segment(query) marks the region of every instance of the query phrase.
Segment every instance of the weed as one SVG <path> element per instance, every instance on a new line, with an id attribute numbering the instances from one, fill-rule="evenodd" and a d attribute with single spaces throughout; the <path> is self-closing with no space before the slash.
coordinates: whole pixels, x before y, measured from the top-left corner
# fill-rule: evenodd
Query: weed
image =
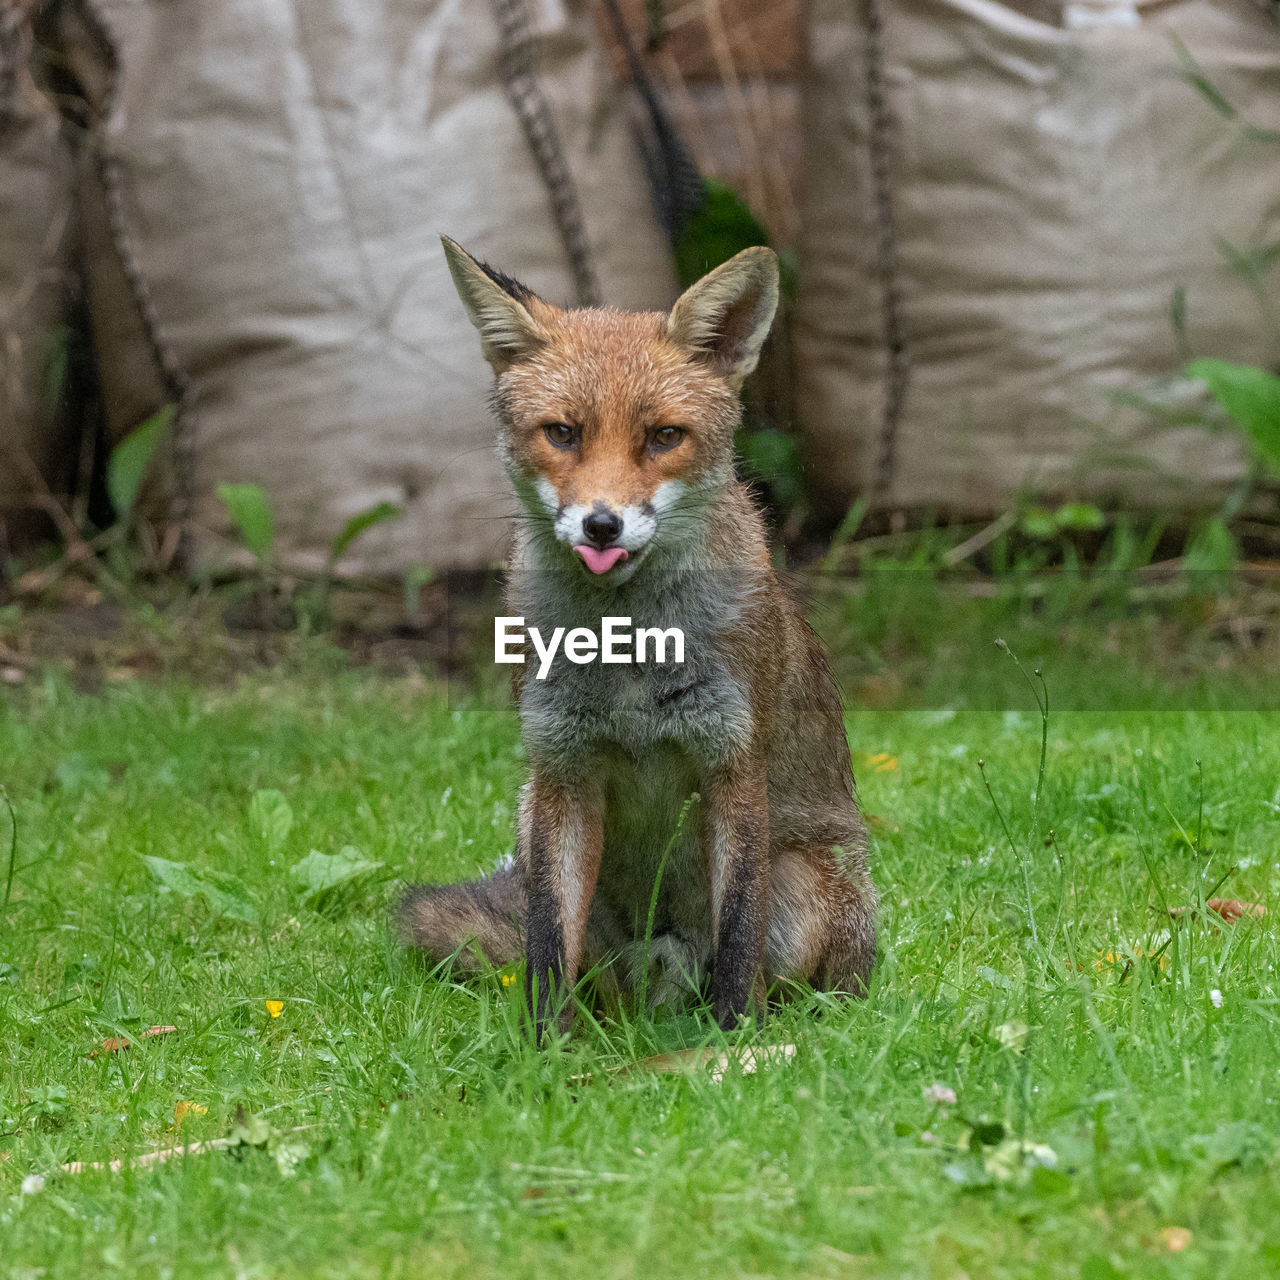
<path id="1" fill-rule="evenodd" d="M 339 562 L 361 536 L 379 524 L 400 517 L 403 509 L 389 502 L 379 502 L 351 516 L 330 544 L 322 572 L 299 581 L 293 574 L 286 578 L 279 565 L 274 514 L 265 490 L 255 483 L 220 484 L 216 491 L 254 564 L 253 587 L 262 628 L 275 629 L 277 606 L 284 612 L 283 625 L 299 625 L 308 633 L 324 630 L 331 623 L 330 602 Z"/>

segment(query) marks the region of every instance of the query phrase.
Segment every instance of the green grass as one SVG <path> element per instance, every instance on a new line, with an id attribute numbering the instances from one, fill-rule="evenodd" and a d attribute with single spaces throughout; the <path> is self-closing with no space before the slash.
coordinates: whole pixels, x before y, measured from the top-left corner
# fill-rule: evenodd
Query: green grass
<path id="1" fill-rule="evenodd" d="M 0 776 L 17 812 L 17 870 L 0 940 L 0 1274 L 19 1276 L 630 1276 L 1211 1277 L 1280 1273 L 1280 1000 L 1274 893 L 1280 861 L 1280 718 L 1276 682 L 1265 667 L 1187 679 L 1148 660 L 1141 617 L 1110 650 L 1086 621 L 1055 656 L 1049 631 L 1033 620 L 1018 637 L 1045 662 L 1051 697 L 1047 776 L 1031 835 L 1041 724 L 1028 686 L 971 612 L 939 613 L 899 592 L 826 613 L 850 685 L 900 664 L 914 677 L 888 710 L 852 704 L 848 727 L 882 893 L 882 956 L 870 1000 L 852 1005 L 802 998 L 771 1017 L 762 1039 L 797 1045 L 795 1060 L 723 1079 L 614 1071 L 653 1053 L 715 1040 L 705 1016 L 619 1013 L 600 1023 L 583 1018 L 563 1052 L 534 1053 L 521 1032 L 520 983 L 434 979 L 391 941 L 384 915 L 397 878 L 467 876 L 508 849 L 521 762 L 515 717 L 489 697 L 446 696 L 421 678 L 387 679 L 317 652 L 218 687 L 133 681 L 81 695 L 57 672 L 31 679 L 0 701 Z M 272 1144 L 196 1155 L 156 1168 L 60 1173 L 64 1161 L 104 1161 L 231 1132 L 240 1108 L 285 1135 Z M 334 855 L 346 845 L 382 867 L 314 900 L 290 870 L 313 850 Z M 1216 929 L 1169 923 L 1168 906 L 1197 906 L 1222 879 L 1219 895 L 1267 904 L 1270 916 Z M 208 893 L 161 889 L 145 857 L 184 864 Z M 136 1038 L 128 1052 L 89 1054 L 108 1035 Z M 1101 687 L 1132 696 L 1108 712 L 1090 698 Z M 1170 1253 L 1162 1230 L 1189 1229 L 1189 1247 Z M 955 1090 L 954 1107 L 927 1100 L 933 1084 Z M 173 1024 L 175 1034 L 136 1041 L 149 1024 Z M 979 758 L 1012 835 L 1011 844 L 984 785 Z M 206 1107 L 174 1125 L 180 1100 Z"/>

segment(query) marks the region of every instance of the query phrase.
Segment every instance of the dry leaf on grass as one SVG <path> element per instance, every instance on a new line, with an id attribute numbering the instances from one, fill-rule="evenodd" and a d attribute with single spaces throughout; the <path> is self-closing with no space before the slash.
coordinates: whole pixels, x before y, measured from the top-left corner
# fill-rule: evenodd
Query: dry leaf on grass
<path id="1" fill-rule="evenodd" d="M 1172 1226 L 1162 1229 L 1159 1233 L 1160 1239 L 1165 1248 L 1171 1253 L 1179 1253 L 1184 1251 L 1192 1244 L 1193 1234 L 1188 1228 Z"/>
<path id="2" fill-rule="evenodd" d="M 129 1049 L 132 1043 L 127 1037 L 107 1037 L 101 1042 L 99 1047 L 91 1051 L 87 1056 L 92 1059 L 100 1053 L 113 1053 Z M 154 1025 L 137 1034 L 139 1039 L 160 1036 L 176 1033 L 178 1029 L 174 1026 L 166 1025 Z"/>
<path id="3" fill-rule="evenodd" d="M 1209 900 L 1207 905 L 1224 919 L 1230 922 L 1234 922 L 1245 916 L 1256 918 L 1262 918 L 1266 916 L 1266 909 L 1262 904 L 1248 903 L 1234 899 L 1221 899 L 1215 898 Z"/>
<path id="4" fill-rule="evenodd" d="M 797 1050 L 794 1043 L 722 1052 L 710 1047 L 681 1050 L 646 1058 L 623 1070 L 628 1071 L 640 1070 L 666 1074 L 688 1074 L 709 1066 L 712 1082 L 721 1083 L 732 1065 L 737 1065 L 742 1075 L 754 1074 L 760 1069 L 774 1063 L 788 1061 L 794 1058 Z"/>
<path id="5" fill-rule="evenodd" d="M 865 764 L 877 773 L 896 772 L 900 766 L 900 759 L 886 752 L 882 752 L 863 757 Z"/>
<path id="6" fill-rule="evenodd" d="M 1211 898 L 1207 900 L 1206 906 L 1224 921 L 1234 923 L 1247 916 L 1252 918 L 1261 919 L 1267 915 L 1267 907 L 1256 903 L 1249 903 L 1236 899 Z M 1197 913 L 1194 908 L 1172 908 L 1169 915 L 1176 920 L 1186 917 L 1194 919 Z"/>
<path id="7" fill-rule="evenodd" d="M 621 1064 L 610 1069 L 609 1075 L 627 1075 L 642 1071 L 660 1074 L 693 1074 L 709 1066 L 712 1083 L 721 1083 L 732 1065 L 737 1065 L 742 1075 L 755 1074 L 761 1067 L 790 1060 L 796 1056 L 796 1047 L 793 1043 L 723 1052 L 709 1046 L 673 1051 L 652 1056 L 633 1063 Z M 575 1087 L 592 1085 L 595 1079 L 590 1072 L 570 1077 L 568 1083 Z"/>
<path id="8" fill-rule="evenodd" d="M 205 1154 L 212 1151 L 227 1149 L 238 1143 L 228 1138 L 219 1138 L 150 1151 L 130 1159 L 118 1159 L 107 1162 L 95 1162 L 75 1161 L 63 1164 L 61 1168 L 63 1172 L 77 1174 L 88 1171 L 103 1170 L 118 1172 L 127 1167 L 140 1168 L 162 1163 L 179 1156 Z"/>

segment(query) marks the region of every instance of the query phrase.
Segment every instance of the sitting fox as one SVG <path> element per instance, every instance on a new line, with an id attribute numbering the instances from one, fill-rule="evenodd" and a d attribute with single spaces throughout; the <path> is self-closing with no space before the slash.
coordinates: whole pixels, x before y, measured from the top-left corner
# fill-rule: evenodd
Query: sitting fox
<path id="1" fill-rule="evenodd" d="M 866 867 L 866 832 L 857 807 L 839 694 L 814 634 L 772 570 L 762 518 L 734 471 L 733 440 L 740 417 L 739 388 L 756 363 L 778 303 L 778 260 L 766 247 L 747 249 L 686 290 L 669 314 L 557 308 L 445 239 L 448 268 L 493 371 L 501 457 L 523 508 L 507 581 L 511 610 L 546 634 L 623 615 L 639 626 L 679 627 L 685 635 L 685 662 L 638 665 L 557 662 L 543 680 L 521 665 L 514 680 L 530 773 L 520 797 L 515 858 L 476 882 L 409 888 L 398 910 L 401 936 L 433 959 L 467 970 L 526 959 L 526 991 L 539 1036 L 553 1019 L 569 1026 L 569 993 L 580 972 L 595 967 L 655 1001 L 709 980 L 714 1017 L 730 1029 L 779 981 L 802 980 L 831 991 L 864 994 L 874 960 L 876 895 Z"/>

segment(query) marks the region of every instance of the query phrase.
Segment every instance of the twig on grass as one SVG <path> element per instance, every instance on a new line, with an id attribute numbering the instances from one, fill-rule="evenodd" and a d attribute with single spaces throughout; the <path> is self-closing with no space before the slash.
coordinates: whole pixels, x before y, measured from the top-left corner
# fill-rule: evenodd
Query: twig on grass
<path id="1" fill-rule="evenodd" d="M 205 1154 L 222 1150 L 228 1150 L 245 1144 L 238 1136 L 204 1140 L 184 1145 L 157 1149 L 137 1156 L 102 1162 L 72 1161 L 61 1165 L 61 1172 L 76 1174 L 91 1171 L 102 1171 L 119 1172 L 126 1168 L 142 1168 L 164 1163 L 176 1157 Z M 316 1129 L 318 1125 L 302 1125 L 283 1131 L 290 1134 Z"/>
<path id="2" fill-rule="evenodd" d="M 945 553 L 942 558 L 943 567 L 954 568 L 971 556 L 984 549 L 1017 523 L 1017 514 L 1013 511 L 1007 511 L 976 533 Z"/>
<path id="3" fill-rule="evenodd" d="M 695 1075 L 707 1067 L 712 1084 L 723 1084 L 732 1066 L 736 1066 L 742 1076 L 755 1074 L 762 1068 L 791 1061 L 797 1056 L 797 1046 L 791 1042 L 777 1045 L 746 1046 L 723 1050 L 707 1045 L 661 1053 L 630 1063 L 618 1064 L 607 1071 L 606 1076 L 624 1076 L 645 1072 L 668 1075 Z M 590 1072 L 571 1077 L 569 1083 L 576 1086 L 591 1085 L 595 1080 Z"/>

